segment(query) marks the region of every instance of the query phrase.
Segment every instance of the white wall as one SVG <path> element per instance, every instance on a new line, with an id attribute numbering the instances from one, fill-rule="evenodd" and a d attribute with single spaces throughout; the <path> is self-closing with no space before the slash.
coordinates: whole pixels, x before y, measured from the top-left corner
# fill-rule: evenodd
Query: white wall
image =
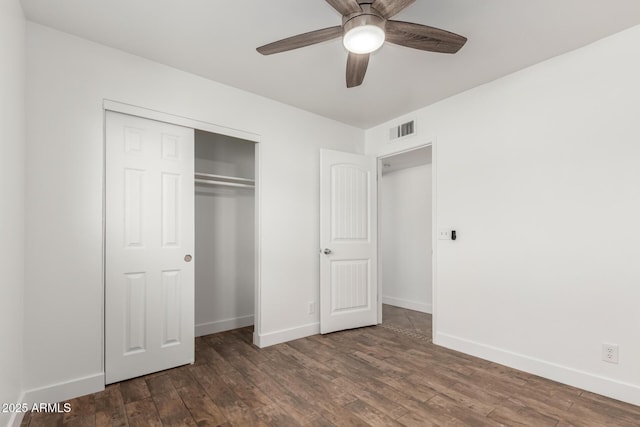
<path id="1" fill-rule="evenodd" d="M 381 249 L 380 256 L 383 303 L 428 313 L 432 312 L 432 270 L 431 259 L 432 237 L 432 206 L 431 199 L 432 193 L 431 164 L 425 164 L 383 174 L 380 183 L 380 241 Z"/>
<path id="2" fill-rule="evenodd" d="M 27 30 L 27 106 L 28 128 L 27 231 L 27 270 L 25 339 L 26 388 L 33 390 L 32 396 L 57 398 L 94 390 L 101 384 L 103 331 L 102 214 L 103 123 L 102 102 L 106 98 L 261 135 L 259 166 L 262 262 L 259 270 L 262 287 L 259 337 L 263 345 L 293 336 L 310 334 L 318 330 L 318 316 L 307 314 L 307 301 L 318 300 L 319 147 L 349 151 L 362 151 L 364 136 L 363 131 L 245 92 L 37 25 L 29 23 Z"/>
<path id="3" fill-rule="evenodd" d="M 0 403 L 19 403 L 22 390 L 22 349 L 24 270 L 24 191 L 25 171 L 24 154 L 25 148 L 24 113 L 25 59 L 25 22 L 19 0 L 0 1 L 0 76 L 0 269 L 2 273 L 0 286 Z M 0 411 L 0 425 L 8 424 L 12 414 Z"/>
<path id="4" fill-rule="evenodd" d="M 254 324 L 255 230 L 255 191 L 251 189 L 196 184 L 195 207 L 195 312 L 196 336 L 211 334 Z M 255 144 L 211 133 L 196 132 L 195 155 L 195 172 L 253 179 L 255 174 Z"/>
<path id="5" fill-rule="evenodd" d="M 640 405 L 640 341 L 638 337 L 640 289 L 640 129 L 639 112 L 640 76 L 640 26 L 451 98 L 410 115 L 417 118 L 419 133 L 435 138 L 436 219 L 439 227 L 454 227 L 458 232 L 458 241 L 437 241 L 434 342 Z M 367 131 L 367 152 L 378 153 L 391 149 L 385 139 L 392 122 Z M 616 365 L 601 361 L 601 343 L 618 343 L 620 350 L 620 363 Z M 404 145 L 419 144 L 408 140 Z"/>

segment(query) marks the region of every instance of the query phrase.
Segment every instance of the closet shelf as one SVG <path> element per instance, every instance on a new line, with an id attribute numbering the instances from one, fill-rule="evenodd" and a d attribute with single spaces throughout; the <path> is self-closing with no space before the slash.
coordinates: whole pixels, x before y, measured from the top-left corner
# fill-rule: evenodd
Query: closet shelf
<path id="1" fill-rule="evenodd" d="M 195 183 L 201 184 L 212 185 L 216 185 L 233 187 L 242 188 L 255 188 L 255 180 L 251 179 L 230 176 L 201 173 L 195 172 Z"/>

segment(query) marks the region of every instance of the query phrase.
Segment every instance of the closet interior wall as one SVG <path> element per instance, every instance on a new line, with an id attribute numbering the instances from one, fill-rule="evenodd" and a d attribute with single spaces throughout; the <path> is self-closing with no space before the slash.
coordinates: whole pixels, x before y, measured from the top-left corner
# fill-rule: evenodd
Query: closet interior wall
<path id="1" fill-rule="evenodd" d="M 255 143 L 231 137 L 195 130 L 195 164 L 196 178 L 201 174 L 241 178 L 237 180 L 207 177 L 207 179 L 234 183 L 238 186 L 202 182 L 196 179 L 195 196 L 195 335 L 200 336 L 251 325 L 254 323 L 255 225 L 255 194 L 252 182 L 255 178 Z"/>

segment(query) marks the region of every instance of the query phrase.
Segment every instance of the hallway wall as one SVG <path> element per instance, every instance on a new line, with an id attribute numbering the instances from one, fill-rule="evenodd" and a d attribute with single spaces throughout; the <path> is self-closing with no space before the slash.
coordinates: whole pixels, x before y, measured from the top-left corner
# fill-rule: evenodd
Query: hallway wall
<path id="1" fill-rule="evenodd" d="M 380 189 L 380 223 L 381 231 L 380 242 L 381 246 L 382 296 L 383 303 L 427 313 L 432 313 L 432 260 L 431 256 L 432 238 L 432 194 L 431 163 L 382 174 Z"/>

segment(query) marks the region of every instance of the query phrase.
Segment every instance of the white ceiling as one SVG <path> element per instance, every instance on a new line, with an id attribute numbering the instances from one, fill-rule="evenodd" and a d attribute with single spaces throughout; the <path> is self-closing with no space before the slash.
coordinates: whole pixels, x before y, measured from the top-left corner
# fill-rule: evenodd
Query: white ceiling
<path id="1" fill-rule="evenodd" d="M 435 54 L 387 44 L 372 56 L 363 86 L 351 89 L 345 87 L 346 52 L 338 39 L 310 47 L 270 56 L 262 56 L 254 50 L 258 46 L 300 33 L 341 24 L 341 16 L 323 0 L 35 0 L 21 0 L 28 19 L 106 45 L 362 128 L 368 128 L 541 61 L 582 46 L 640 23 L 640 0 L 419 0 L 394 18 L 441 28 L 466 36 L 469 40 L 457 55 Z"/>

